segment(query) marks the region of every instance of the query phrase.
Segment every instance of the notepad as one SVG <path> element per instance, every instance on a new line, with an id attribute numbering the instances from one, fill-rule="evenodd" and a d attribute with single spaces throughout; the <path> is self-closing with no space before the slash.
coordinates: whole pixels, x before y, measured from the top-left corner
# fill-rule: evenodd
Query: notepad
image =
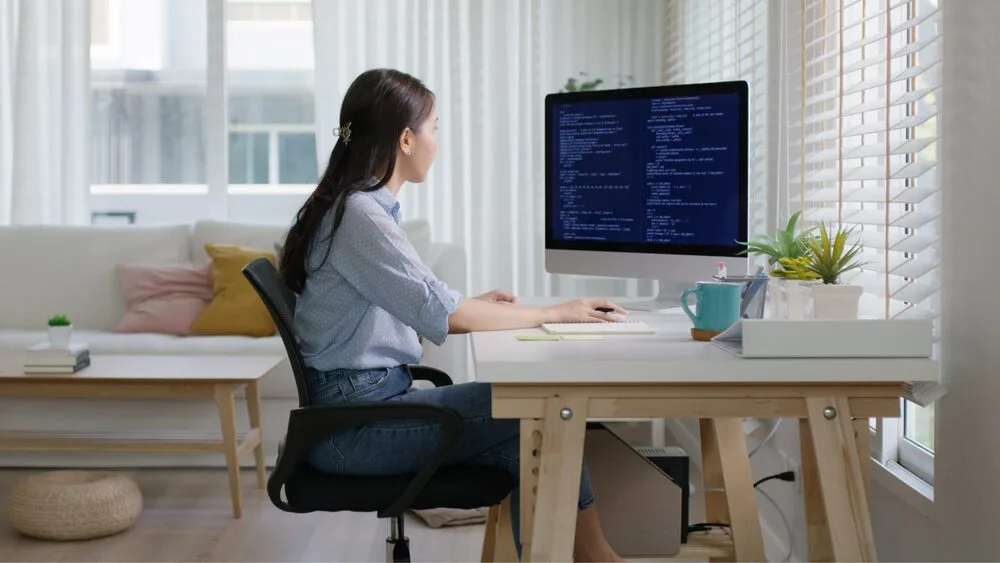
<path id="1" fill-rule="evenodd" d="M 542 329 L 551 335 L 608 335 L 631 334 L 655 334 L 655 330 L 644 322 L 638 321 L 627 321 L 625 322 L 612 322 L 602 323 L 598 322 L 586 323 L 547 323 L 542 325 Z"/>
<path id="2" fill-rule="evenodd" d="M 578 334 L 572 335 L 538 334 L 524 334 L 515 336 L 518 341 L 559 341 L 586 340 L 590 341 L 595 340 L 603 340 L 605 336 L 601 335 Z"/>
<path id="3" fill-rule="evenodd" d="M 546 334 L 523 334 L 515 336 L 518 341 L 560 341 L 560 336 L 556 335 Z"/>

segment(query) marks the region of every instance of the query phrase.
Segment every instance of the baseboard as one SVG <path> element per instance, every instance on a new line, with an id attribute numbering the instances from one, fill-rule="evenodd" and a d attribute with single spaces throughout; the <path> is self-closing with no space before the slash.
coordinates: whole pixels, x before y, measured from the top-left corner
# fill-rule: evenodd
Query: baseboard
<path id="1" fill-rule="evenodd" d="M 147 400 L 1 399 L 0 404 L 0 430 L 64 431 L 110 431 L 123 428 L 152 429 L 200 432 L 218 431 L 220 424 L 218 412 L 213 401 L 183 400 Z M 68 452 L 2 451 L 0 455 L 0 467 L 66 468 L 71 467 L 225 467 L 224 455 L 219 454 Z M 298 406 L 295 399 L 263 399 L 262 404 L 262 420 L 265 456 L 269 466 L 273 466 L 277 454 L 278 444 L 286 429 L 289 411 Z M 238 429 L 248 428 L 248 418 L 242 398 L 237 398 Z M 252 468 L 254 461 L 252 454 L 241 459 L 241 466 Z"/>

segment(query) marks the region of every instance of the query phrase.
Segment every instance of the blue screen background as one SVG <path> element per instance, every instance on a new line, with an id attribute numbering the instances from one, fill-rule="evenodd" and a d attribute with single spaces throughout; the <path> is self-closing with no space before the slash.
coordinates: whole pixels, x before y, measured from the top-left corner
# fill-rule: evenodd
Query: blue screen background
<path id="1" fill-rule="evenodd" d="M 550 208 L 553 238 L 558 241 L 732 246 L 740 234 L 740 94 L 729 93 L 651 99 L 645 98 L 608 101 L 567 102 L 556 105 L 550 115 L 551 127 Z"/>

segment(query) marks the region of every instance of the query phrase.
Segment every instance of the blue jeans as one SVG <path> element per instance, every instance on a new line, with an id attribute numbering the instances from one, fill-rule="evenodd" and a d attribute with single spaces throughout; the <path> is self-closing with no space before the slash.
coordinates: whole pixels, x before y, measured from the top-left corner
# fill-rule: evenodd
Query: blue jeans
<path id="1" fill-rule="evenodd" d="M 337 370 L 326 372 L 308 370 L 307 385 L 312 404 L 325 404 L 358 401 L 400 401 L 438 405 L 454 409 L 464 421 L 464 430 L 444 464 L 476 464 L 497 467 L 508 471 L 515 479 L 519 480 L 520 422 L 513 419 L 493 419 L 491 415 L 491 386 L 483 383 L 467 383 L 430 389 L 412 388 L 412 378 L 406 365 L 392 368 L 367 370 Z M 314 467 L 325 472 L 349 475 L 397 475 L 417 472 L 439 446 L 443 436 L 440 427 L 434 422 L 418 420 L 401 420 L 376 423 L 336 432 L 313 446 L 308 462 Z M 582 469 L 578 506 L 581 510 L 593 505 L 594 497 L 585 465 Z M 515 541 L 519 548 L 519 489 L 516 485 L 511 494 L 511 515 Z"/>

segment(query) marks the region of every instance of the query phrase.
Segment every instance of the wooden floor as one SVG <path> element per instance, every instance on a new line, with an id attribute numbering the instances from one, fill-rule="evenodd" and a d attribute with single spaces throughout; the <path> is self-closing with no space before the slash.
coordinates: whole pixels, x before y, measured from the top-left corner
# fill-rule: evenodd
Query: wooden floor
<path id="1" fill-rule="evenodd" d="M 48 542 L 22 537 L 0 518 L 0 562 L 25 561 L 152 561 L 176 562 L 201 561 L 266 562 L 289 561 L 384 561 L 388 523 L 370 514 L 345 513 L 296 515 L 282 512 L 269 503 L 263 490 L 256 489 L 253 472 L 244 472 L 244 517 L 240 520 L 233 519 L 225 469 L 158 469 L 126 472 L 136 479 L 144 495 L 144 510 L 134 527 L 116 536 L 81 542 Z M 409 516 L 405 533 L 410 539 L 412 561 L 479 561 L 484 526 L 432 529 Z M 4 496 L 15 482 L 41 470 L 0 470 L 0 515 Z"/>
<path id="2" fill-rule="evenodd" d="M 240 521 L 233 518 L 225 469 L 171 469 L 122 470 L 135 478 L 143 493 L 144 509 L 137 523 L 130 529 L 116 536 L 83 542 L 48 542 L 25 538 L 14 531 L 2 516 L 3 500 L 13 483 L 43 469 L 21 470 L 0 469 L 0 562 L 100 561 L 105 562 L 189 562 L 200 561 L 263 562 L 308 561 L 339 562 L 384 561 L 388 523 L 370 514 L 349 513 L 296 515 L 282 512 L 269 502 L 264 491 L 256 488 L 256 478 L 251 470 L 242 474 L 244 516 Z M 459 562 L 480 561 L 484 525 L 431 529 L 414 517 L 408 515 L 405 533 L 409 538 L 413 562 Z M 615 424 L 615 432 L 636 446 L 647 444 L 649 432 L 639 424 Z M 699 495 L 691 499 L 691 521 L 703 521 L 705 508 Z M 692 466 L 692 480 L 700 484 L 700 476 Z"/>

